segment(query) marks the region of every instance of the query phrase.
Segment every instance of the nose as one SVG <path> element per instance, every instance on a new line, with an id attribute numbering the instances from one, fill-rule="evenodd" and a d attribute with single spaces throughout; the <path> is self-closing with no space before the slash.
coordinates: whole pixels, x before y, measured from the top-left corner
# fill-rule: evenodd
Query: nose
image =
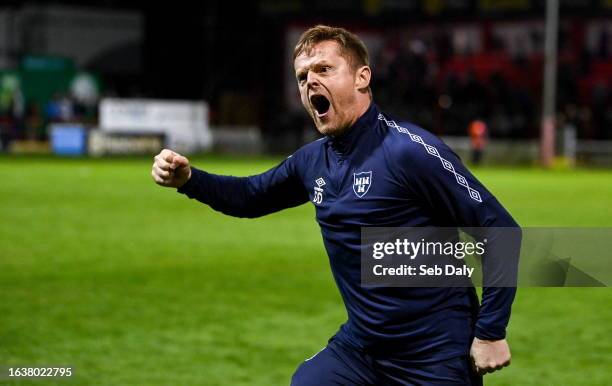
<path id="1" fill-rule="evenodd" d="M 320 85 L 318 77 L 316 73 L 312 71 L 308 71 L 307 76 L 307 84 L 308 88 L 311 88 Z"/>

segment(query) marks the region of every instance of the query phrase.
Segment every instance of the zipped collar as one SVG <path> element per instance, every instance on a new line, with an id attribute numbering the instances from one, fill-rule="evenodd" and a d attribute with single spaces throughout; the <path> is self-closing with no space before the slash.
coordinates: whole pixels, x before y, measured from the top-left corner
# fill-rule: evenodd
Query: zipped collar
<path id="1" fill-rule="evenodd" d="M 333 151 L 341 157 L 347 156 L 356 146 L 360 138 L 374 126 L 378 119 L 379 110 L 375 103 L 371 101 L 370 105 L 366 111 L 347 131 L 337 136 L 327 136 L 330 145 Z"/>

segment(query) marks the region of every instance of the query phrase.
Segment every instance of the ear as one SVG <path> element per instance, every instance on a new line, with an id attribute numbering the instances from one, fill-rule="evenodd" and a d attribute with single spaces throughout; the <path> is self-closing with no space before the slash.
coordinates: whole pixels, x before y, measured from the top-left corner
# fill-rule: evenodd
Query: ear
<path id="1" fill-rule="evenodd" d="M 363 90 L 367 88 L 369 86 L 371 78 L 371 70 L 369 66 L 363 66 L 359 68 L 358 68 L 355 73 L 355 85 L 358 90 Z"/>

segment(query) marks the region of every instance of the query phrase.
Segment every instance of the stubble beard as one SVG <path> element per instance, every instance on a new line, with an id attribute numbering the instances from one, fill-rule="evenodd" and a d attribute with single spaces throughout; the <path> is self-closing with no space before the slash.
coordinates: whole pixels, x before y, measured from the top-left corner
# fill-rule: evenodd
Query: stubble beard
<path id="1" fill-rule="evenodd" d="M 336 136 L 341 135 L 348 130 L 348 126 L 345 125 L 341 126 L 330 126 L 329 124 L 325 124 L 321 122 L 318 125 L 315 119 L 314 123 L 317 129 L 322 135 L 329 136 Z"/>
<path id="2" fill-rule="evenodd" d="M 327 136 L 330 136 L 335 137 L 341 135 L 347 131 L 348 129 L 348 127 L 342 127 L 338 128 L 329 128 L 326 130 L 324 130 L 324 132 L 320 130 L 321 133 Z"/>

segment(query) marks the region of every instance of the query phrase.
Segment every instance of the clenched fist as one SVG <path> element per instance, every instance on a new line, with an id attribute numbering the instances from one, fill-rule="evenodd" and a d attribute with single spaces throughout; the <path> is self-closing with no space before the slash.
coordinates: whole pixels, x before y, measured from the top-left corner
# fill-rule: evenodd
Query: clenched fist
<path id="1" fill-rule="evenodd" d="M 482 375 L 493 372 L 509 365 L 511 361 L 511 356 L 509 347 L 505 339 L 497 340 L 482 340 L 474 337 L 470 352 L 474 369 L 479 375 Z"/>
<path id="2" fill-rule="evenodd" d="M 179 188 L 189 180 L 191 176 L 191 170 L 189 162 L 187 158 L 167 149 L 163 149 L 158 155 L 154 157 L 154 161 L 151 174 L 155 182 L 160 186 Z"/>

